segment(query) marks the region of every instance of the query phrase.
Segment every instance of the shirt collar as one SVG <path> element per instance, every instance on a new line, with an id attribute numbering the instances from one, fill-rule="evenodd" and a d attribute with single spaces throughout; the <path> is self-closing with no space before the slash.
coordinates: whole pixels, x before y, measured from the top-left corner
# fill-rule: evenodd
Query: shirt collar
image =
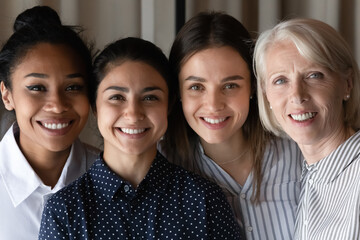
<path id="1" fill-rule="evenodd" d="M 126 185 L 130 185 L 127 181 L 123 179 L 110 169 L 105 162 L 103 158 L 103 153 L 101 153 L 91 169 L 91 177 L 94 182 L 96 186 L 96 190 L 100 192 L 109 202 L 114 198 L 117 193 L 124 194 L 122 186 Z M 154 188 L 157 192 L 162 192 L 166 191 L 168 183 L 169 176 L 173 174 L 174 170 L 174 165 L 171 164 L 158 152 L 147 174 L 142 182 L 141 182 L 136 191 L 140 191 L 149 187 Z"/>
<path id="2" fill-rule="evenodd" d="M 171 175 L 175 174 L 174 173 L 175 167 L 173 164 L 169 163 L 161 153 L 157 152 L 157 154 L 148 172 L 140 186 L 141 188 L 142 183 L 147 184 L 155 189 L 156 191 L 161 192 L 166 192 L 168 184 L 167 180 L 171 178 Z"/>
<path id="3" fill-rule="evenodd" d="M 355 159 L 357 159 L 360 153 L 360 130 L 352 136 L 343 143 L 340 146 L 327 156 L 315 164 L 309 165 L 304 161 L 303 176 L 304 177 L 306 173 L 312 171 L 312 172 L 319 171 L 313 178 L 314 180 L 319 179 L 325 183 L 329 183 L 335 180 L 346 168 L 352 164 Z"/>
<path id="4" fill-rule="evenodd" d="M 202 146 L 200 142 L 199 143 L 197 149 L 198 153 L 196 154 L 195 155 L 195 162 L 196 160 L 197 168 L 199 169 L 201 168 L 204 172 L 206 176 L 216 182 L 222 189 L 226 189 L 228 191 L 233 195 L 238 195 L 242 190 L 245 186 L 247 184 L 248 180 L 246 182 L 244 186 L 242 186 L 239 184 L 224 170 L 214 161 L 206 155 Z M 216 168 L 218 172 L 222 173 L 220 174 L 214 174 L 213 170 L 212 170 L 208 167 L 199 167 L 205 163 L 200 162 L 204 161 L 213 168 Z M 251 171 L 247 179 L 252 179 L 252 173 Z M 221 177 L 221 175 L 225 176 L 227 177 Z M 234 187 L 230 187 L 230 185 L 232 186 Z"/>
<path id="5" fill-rule="evenodd" d="M 16 123 L 6 132 L 0 144 L 1 159 L 0 164 L 0 173 L 4 181 L 4 183 L 8 192 L 12 202 L 15 207 L 23 201 L 33 192 L 34 192 L 41 183 L 40 178 L 36 174 L 22 153 L 20 149 L 17 144 L 15 136 L 19 136 L 19 129 Z"/>
<path id="6" fill-rule="evenodd" d="M 74 156 L 80 153 L 74 153 L 74 145 L 72 146 L 70 154 L 66 162 L 58 182 L 53 189 L 43 184 L 42 180 L 37 175 L 30 165 L 21 151 L 16 141 L 16 136 L 18 136 L 20 131 L 17 123 L 14 123 L 4 136 L 0 144 L 0 151 L 1 155 L 0 164 L 0 174 L 4 180 L 4 183 L 8 192 L 12 202 L 15 207 L 25 200 L 27 198 L 39 187 L 44 187 L 50 192 L 55 192 L 68 184 L 70 180 L 76 180 L 73 178 L 68 180 L 69 174 L 70 176 L 75 169 L 84 168 L 81 158 L 80 159 Z M 75 164 L 75 159 L 78 159 Z"/>

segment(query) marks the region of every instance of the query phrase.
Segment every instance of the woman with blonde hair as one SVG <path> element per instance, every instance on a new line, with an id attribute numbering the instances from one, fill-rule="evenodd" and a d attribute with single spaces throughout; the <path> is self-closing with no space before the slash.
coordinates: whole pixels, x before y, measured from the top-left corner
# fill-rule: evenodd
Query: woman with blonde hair
<path id="1" fill-rule="evenodd" d="M 261 120 L 266 129 L 277 135 L 288 135 L 298 144 L 304 156 L 302 179 L 302 187 L 295 228 L 295 239 L 360 239 L 360 132 L 358 132 L 360 125 L 360 96 L 359 69 L 348 45 L 338 32 L 325 23 L 312 19 L 294 19 L 280 23 L 272 29 L 264 32 L 260 35 L 255 48 L 255 64 L 258 81 L 258 95 Z"/>

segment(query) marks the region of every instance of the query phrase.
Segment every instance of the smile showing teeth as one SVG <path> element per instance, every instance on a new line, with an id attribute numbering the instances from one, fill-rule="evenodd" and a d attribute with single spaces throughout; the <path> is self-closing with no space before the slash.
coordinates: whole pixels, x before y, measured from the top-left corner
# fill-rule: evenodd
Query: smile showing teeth
<path id="1" fill-rule="evenodd" d="M 145 130 L 145 128 L 138 129 L 122 128 L 121 127 L 121 131 L 128 134 L 139 134 L 144 132 Z"/>
<path id="2" fill-rule="evenodd" d="M 68 126 L 70 124 L 68 123 L 44 123 L 43 126 L 48 129 L 57 130 L 62 129 Z"/>
<path id="3" fill-rule="evenodd" d="M 209 118 L 204 118 L 204 120 L 208 123 L 213 124 L 217 124 L 222 122 L 226 120 L 226 118 L 213 119 Z"/>
<path id="4" fill-rule="evenodd" d="M 311 119 L 317 114 L 315 113 L 308 112 L 306 113 L 296 115 L 294 114 L 290 114 L 293 119 L 297 121 L 304 121 L 310 119 Z"/>

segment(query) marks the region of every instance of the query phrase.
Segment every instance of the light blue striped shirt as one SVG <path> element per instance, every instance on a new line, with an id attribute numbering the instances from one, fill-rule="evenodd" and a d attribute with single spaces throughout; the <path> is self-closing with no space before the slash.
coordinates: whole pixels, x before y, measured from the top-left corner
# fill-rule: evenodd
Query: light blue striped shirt
<path id="1" fill-rule="evenodd" d="M 286 139 L 277 139 L 270 142 L 266 148 L 263 160 L 263 182 L 261 186 L 260 203 L 255 205 L 251 200 L 253 189 L 253 175 L 251 172 L 243 186 L 236 182 L 232 177 L 213 161 L 205 155 L 201 146 L 199 146 L 195 163 L 190 163 L 186 162 L 182 163 L 183 167 L 217 183 L 224 191 L 238 221 L 240 225 L 244 227 L 246 236 L 248 240 L 280 240 L 282 239 L 287 240 L 292 239 L 294 231 L 295 216 L 300 190 L 301 162 L 303 158 L 299 149 L 293 141 Z"/>
<path id="2" fill-rule="evenodd" d="M 328 240 L 332 239 L 341 240 L 351 240 L 360 239 L 360 130 L 341 145 L 329 155 L 315 164 L 309 165 L 304 161 L 304 165 L 302 177 L 302 188 L 300 196 L 300 201 L 297 214 L 295 239 L 304 240 Z"/>

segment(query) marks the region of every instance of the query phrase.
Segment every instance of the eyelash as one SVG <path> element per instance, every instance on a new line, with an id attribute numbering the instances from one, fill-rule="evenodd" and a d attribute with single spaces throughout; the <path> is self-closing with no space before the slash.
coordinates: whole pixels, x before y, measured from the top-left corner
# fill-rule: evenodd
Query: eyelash
<path id="1" fill-rule="evenodd" d="M 191 85 L 189 88 L 189 90 L 196 91 L 200 91 L 204 89 L 201 85 L 194 84 L 196 85 Z"/>
<path id="2" fill-rule="evenodd" d="M 279 78 L 275 80 L 274 81 L 274 85 L 279 85 L 284 83 L 287 81 L 283 78 Z M 281 83 L 278 82 L 281 81 Z"/>
<path id="3" fill-rule="evenodd" d="M 142 99 L 145 101 L 156 101 L 160 99 L 156 96 L 154 95 L 148 95 L 150 96 L 146 96 Z"/>
<path id="4" fill-rule="evenodd" d="M 31 91 L 46 91 L 46 88 L 44 86 L 40 85 L 29 85 L 31 86 L 26 86 L 27 89 Z"/>
<path id="5" fill-rule="evenodd" d="M 224 87 L 224 89 L 232 89 L 237 88 L 240 86 L 238 84 L 232 83 L 228 83 L 230 84 L 226 84 Z"/>
<path id="6" fill-rule="evenodd" d="M 234 89 L 239 87 L 239 85 L 234 83 L 230 83 L 223 86 L 224 91 L 225 90 L 229 90 Z M 191 85 L 189 88 L 189 90 L 197 91 L 201 91 L 205 89 L 204 88 L 202 85 Z"/>
<path id="7" fill-rule="evenodd" d="M 29 85 L 31 86 L 26 86 L 27 89 L 31 91 L 46 91 L 47 89 L 42 85 Z M 80 85 L 72 85 L 67 87 L 66 86 L 65 91 L 77 91 L 79 92 L 83 90 L 84 86 Z"/>
<path id="8" fill-rule="evenodd" d="M 125 98 L 123 96 L 119 95 L 113 95 L 109 97 L 109 100 L 118 101 L 125 101 Z"/>
<path id="9" fill-rule="evenodd" d="M 320 72 L 315 72 L 310 74 L 309 74 L 308 78 L 311 78 L 314 79 L 312 78 L 321 79 L 324 77 L 324 74 Z M 316 77 L 312 77 L 315 75 L 319 75 Z"/>
<path id="10" fill-rule="evenodd" d="M 84 87 L 83 85 L 73 85 L 69 86 L 64 90 L 69 91 L 81 91 L 85 88 Z"/>
<path id="11" fill-rule="evenodd" d="M 114 96 L 110 96 L 109 99 L 109 100 L 116 101 L 126 101 L 125 97 L 124 97 L 120 95 L 112 95 Z M 160 99 L 157 96 L 153 95 L 148 95 L 150 96 L 145 96 L 143 99 L 143 101 L 156 101 Z"/>

